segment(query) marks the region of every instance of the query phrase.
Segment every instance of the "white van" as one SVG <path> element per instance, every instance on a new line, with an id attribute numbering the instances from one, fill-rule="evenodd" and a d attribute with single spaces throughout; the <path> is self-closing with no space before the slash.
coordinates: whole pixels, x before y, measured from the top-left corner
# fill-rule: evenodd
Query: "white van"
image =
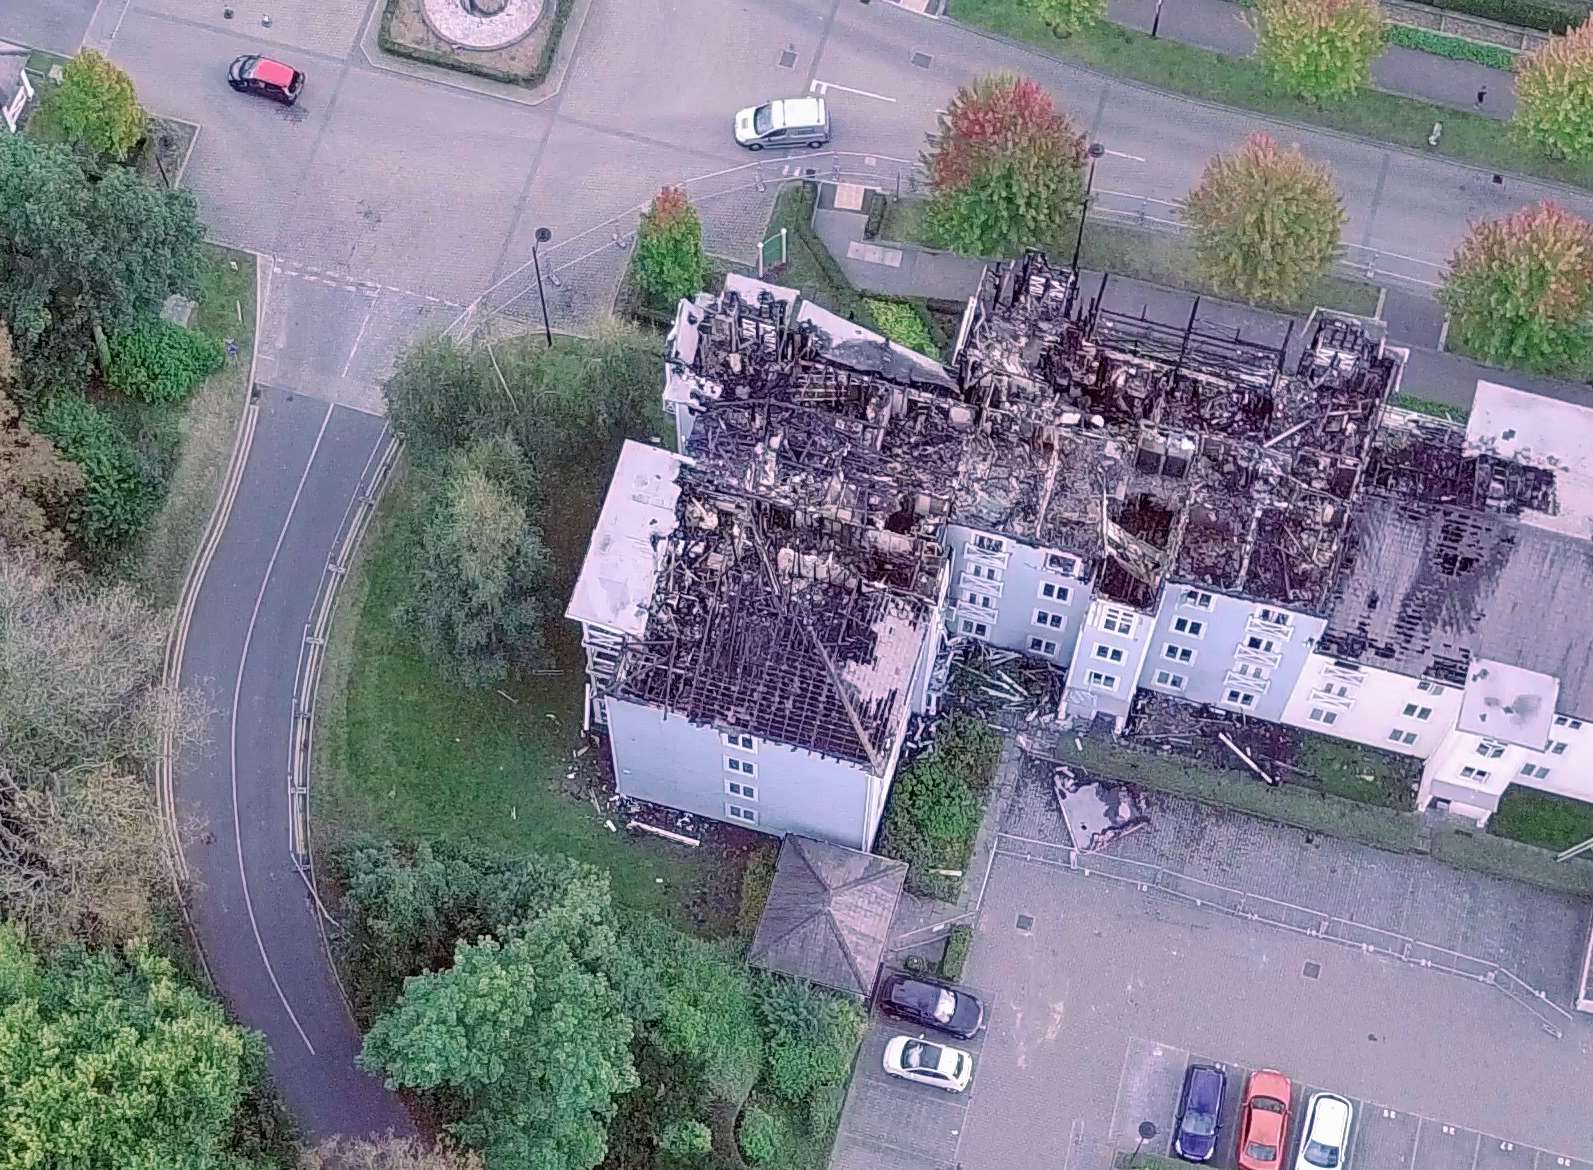
<path id="1" fill-rule="evenodd" d="M 817 149 L 830 141 L 832 130 L 826 102 L 820 97 L 775 100 L 762 105 L 741 110 L 735 117 L 734 130 L 736 142 L 750 150 L 802 146 Z"/>

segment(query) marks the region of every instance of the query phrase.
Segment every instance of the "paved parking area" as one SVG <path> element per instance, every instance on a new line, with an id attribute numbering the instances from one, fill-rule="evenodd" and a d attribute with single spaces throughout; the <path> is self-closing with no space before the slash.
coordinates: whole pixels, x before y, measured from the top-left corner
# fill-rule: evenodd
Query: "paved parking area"
<path id="1" fill-rule="evenodd" d="M 923 1034 L 894 1021 L 877 1017 L 863 1043 L 831 1165 L 832 1170 L 893 1170 L 897 1167 L 919 1170 L 944 1164 L 947 1151 L 956 1148 L 975 1091 L 955 1094 L 891 1077 L 882 1070 L 882 1055 L 888 1039 L 900 1033 Z M 978 1068 L 985 1033 L 971 1041 L 946 1040 L 972 1053 Z"/>

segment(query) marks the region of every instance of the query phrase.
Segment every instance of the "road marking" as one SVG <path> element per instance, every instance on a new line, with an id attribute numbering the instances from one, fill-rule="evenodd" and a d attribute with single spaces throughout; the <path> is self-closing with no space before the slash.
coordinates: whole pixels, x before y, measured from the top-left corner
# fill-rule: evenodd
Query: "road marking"
<path id="1" fill-rule="evenodd" d="M 810 92 L 820 95 L 825 95 L 832 89 L 893 104 L 897 102 L 895 98 L 880 94 L 835 83 L 815 80 L 810 83 Z"/>
<path id="2" fill-rule="evenodd" d="M 243 641 L 234 689 L 229 740 L 230 757 L 229 764 L 236 853 L 245 907 L 259 952 L 271 983 L 289 1018 L 311 1055 L 316 1055 L 314 1047 L 293 1010 L 276 976 L 259 929 L 244 861 L 238 800 L 237 761 L 237 731 L 242 682 L 252 637 L 270 578 L 323 436 L 335 407 L 329 404 L 291 501 L 263 575 Z"/>
<path id="3" fill-rule="evenodd" d="M 373 313 L 377 297 L 373 296 L 370 300 L 369 306 L 359 329 L 357 335 L 342 371 L 342 377 L 346 378 L 352 363 Z"/>
<path id="4" fill-rule="evenodd" d="M 1137 162 L 1144 163 L 1148 161 L 1146 158 L 1116 151 L 1108 148 L 1103 152 L 1108 156 Z"/>

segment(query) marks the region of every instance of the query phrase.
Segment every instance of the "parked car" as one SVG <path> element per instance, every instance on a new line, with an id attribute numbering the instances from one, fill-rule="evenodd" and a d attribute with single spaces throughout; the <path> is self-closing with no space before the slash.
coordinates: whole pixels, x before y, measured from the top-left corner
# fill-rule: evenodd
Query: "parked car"
<path id="1" fill-rule="evenodd" d="M 292 67 L 276 60 L 258 55 L 242 55 L 233 60 L 228 73 L 229 85 L 236 91 L 256 94 L 270 98 L 288 106 L 295 104 L 304 87 L 305 75 Z"/>
<path id="2" fill-rule="evenodd" d="M 979 999 L 967 992 L 939 982 L 911 975 L 892 972 L 881 983 L 875 999 L 884 1015 L 967 1039 L 973 1037 L 983 1024 L 984 1009 Z"/>
<path id="3" fill-rule="evenodd" d="M 883 1067 L 888 1074 L 908 1080 L 953 1092 L 963 1092 L 971 1081 L 973 1061 L 970 1054 L 957 1048 L 899 1034 L 888 1042 L 883 1057 Z"/>
<path id="4" fill-rule="evenodd" d="M 736 142 L 754 152 L 769 147 L 803 146 L 818 148 L 830 141 L 832 134 L 831 123 L 825 99 L 817 97 L 772 100 L 762 105 L 741 110 L 734 117 L 734 133 Z"/>
<path id="5" fill-rule="evenodd" d="M 1254 1072 L 1247 1081 L 1242 1100 L 1237 1160 L 1241 1170 L 1280 1170 L 1287 1144 L 1289 1112 L 1292 1090 L 1289 1080 L 1280 1072 L 1265 1069 Z"/>
<path id="6" fill-rule="evenodd" d="M 1301 1142 L 1295 1165 L 1297 1170 L 1338 1170 L 1344 1163 L 1353 1116 L 1352 1106 L 1347 1100 L 1335 1094 L 1320 1092 L 1312 1095 L 1307 1108 Z"/>
<path id="7" fill-rule="evenodd" d="M 1226 1086 L 1226 1073 L 1215 1065 L 1193 1064 L 1186 1068 L 1174 1130 L 1173 1151 L 1178 1157 L 1191 1162 L 1204 1163 L 1212 1159 L 1216 1149 L 1220 1113 Z"/>

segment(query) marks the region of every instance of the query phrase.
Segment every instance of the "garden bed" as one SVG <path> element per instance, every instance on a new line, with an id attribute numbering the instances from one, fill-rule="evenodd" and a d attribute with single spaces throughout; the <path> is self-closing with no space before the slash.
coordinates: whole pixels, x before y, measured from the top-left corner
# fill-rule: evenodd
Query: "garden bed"
<path id="1" fill-rule="evenodd" d="M 576 0 L 549 0 L 552 6 L 528 35 L 511 45 L 496 50 L 457 50 L 434 32 L 422 14 L 422 0 L 387 0 L 379 29 L 379 46 L 386 53 L 424 63 L 463 72 L 506 84 L 534 87 L 546 80 L 556 58 L 560 38 Z"/>

